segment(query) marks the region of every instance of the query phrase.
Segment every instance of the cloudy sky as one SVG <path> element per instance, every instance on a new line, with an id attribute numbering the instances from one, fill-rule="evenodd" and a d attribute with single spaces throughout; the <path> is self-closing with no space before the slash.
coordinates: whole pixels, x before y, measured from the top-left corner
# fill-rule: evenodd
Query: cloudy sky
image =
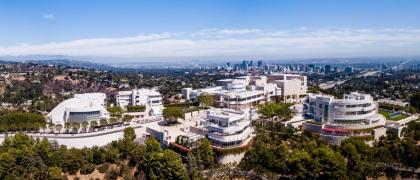
<path id="1" fill-rule="evenodd" d="M 333 1 L 302 1 L 238 0 L 223 1 L 219 0 L 181 1 L 96 1 L 92 0 L 56 1 L 51 0 L 27 1 L 6 1 L 0 1 L 0 56 L 45 55 L 57 55 L 124 58 L 183 58 L 188 59 L 200 57 L 275 58 L 345 57 L 364 56 L 409 56 L 420 55 L 420 1 L 363 0 Z"/>

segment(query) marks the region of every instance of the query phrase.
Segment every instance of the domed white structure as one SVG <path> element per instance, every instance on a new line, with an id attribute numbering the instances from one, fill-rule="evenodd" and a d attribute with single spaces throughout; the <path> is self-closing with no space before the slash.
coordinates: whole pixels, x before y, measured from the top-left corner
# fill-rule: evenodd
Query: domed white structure
<path id="1" fill-rule="evenodd" d="M 79 123 L 95 121 L 99 123 L 100 119 L 105 118 L 109 118 L 109 114 L 106 108 L 106 95 L 103 93 L 86 93 L 84 94 L 75 94 L 73 98 L 68 99 L 62 102 L 58 105 L 47 115 L 49 122 L 56 124 L 64 125 L 66 123 L 72 123 L 76 122 Z"/>

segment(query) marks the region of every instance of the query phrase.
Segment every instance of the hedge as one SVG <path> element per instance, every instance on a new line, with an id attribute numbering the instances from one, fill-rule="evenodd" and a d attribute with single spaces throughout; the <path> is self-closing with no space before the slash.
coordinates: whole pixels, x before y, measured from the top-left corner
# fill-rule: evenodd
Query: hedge
<path id="1" fill-rule="evenodd" d="M 126 107 L 128 112 L 144 112 L 146 108 L 145 106 L 128 106 Z"/>

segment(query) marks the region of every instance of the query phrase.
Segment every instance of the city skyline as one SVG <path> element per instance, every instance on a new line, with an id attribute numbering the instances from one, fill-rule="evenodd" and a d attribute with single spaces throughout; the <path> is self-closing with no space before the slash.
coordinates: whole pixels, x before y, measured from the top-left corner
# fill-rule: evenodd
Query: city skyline
<path id="1" fill-rule="evenodd" d="M 200 3 L 192 1 L 160 1 L 152 3 L 144 1 L 127 1 L 123 3 L 111 2 L 83 1 L 62 2 L 44 0 L 35 2 L 0 1 L 0 20 L 6 28 L 0 29 L 0 57 L 15 56 L 34 56 L 38 55 L 100 58 L 105 58 L 117 62 L 121 59 L 173 61 L 177 60 L 208 59 L 214 57 L 237 59 L 274 59 L 375 56 L 416 56 L 420 55 L 417 51 L 420 47 L 420 30 L 419 15 L 416 11 L 420 5 L 417 1 L 396 2 L 392 1 L 349 1 L 338 3 L 331 1 L 243 1 L 239 3 L 235 1 L 200 1 Z"/>

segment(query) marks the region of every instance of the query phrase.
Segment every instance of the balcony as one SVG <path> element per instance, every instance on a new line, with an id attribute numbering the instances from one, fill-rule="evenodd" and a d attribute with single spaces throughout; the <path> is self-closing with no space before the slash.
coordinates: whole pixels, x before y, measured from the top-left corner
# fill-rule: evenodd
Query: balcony
<path id="1" fill-rule="evenodd" d="M 227 126 L 225 127 L 218 124 L 207 122 L 205 126 L 206 126 L 207 129 L 212 130 L 213 130 L 225 133 L 232 133 L 243 130 L 245 127 L 250 125 L 250 121 L 246 120 L 245 120 L 236 124 Z"/>
<path id="2" fill-rule="evenodd" d="M 238 134 L 230 135 L 223 135 L 219 133 L 215 132 L 209 133 L 207 135 L 209 139 L 211 139 L 223 142 L 240 141 L 242 141 L 246 139 L 252 134 L 253 130 L 253 129 L 249 127 L 245 129 L 245 130 Z"/>

